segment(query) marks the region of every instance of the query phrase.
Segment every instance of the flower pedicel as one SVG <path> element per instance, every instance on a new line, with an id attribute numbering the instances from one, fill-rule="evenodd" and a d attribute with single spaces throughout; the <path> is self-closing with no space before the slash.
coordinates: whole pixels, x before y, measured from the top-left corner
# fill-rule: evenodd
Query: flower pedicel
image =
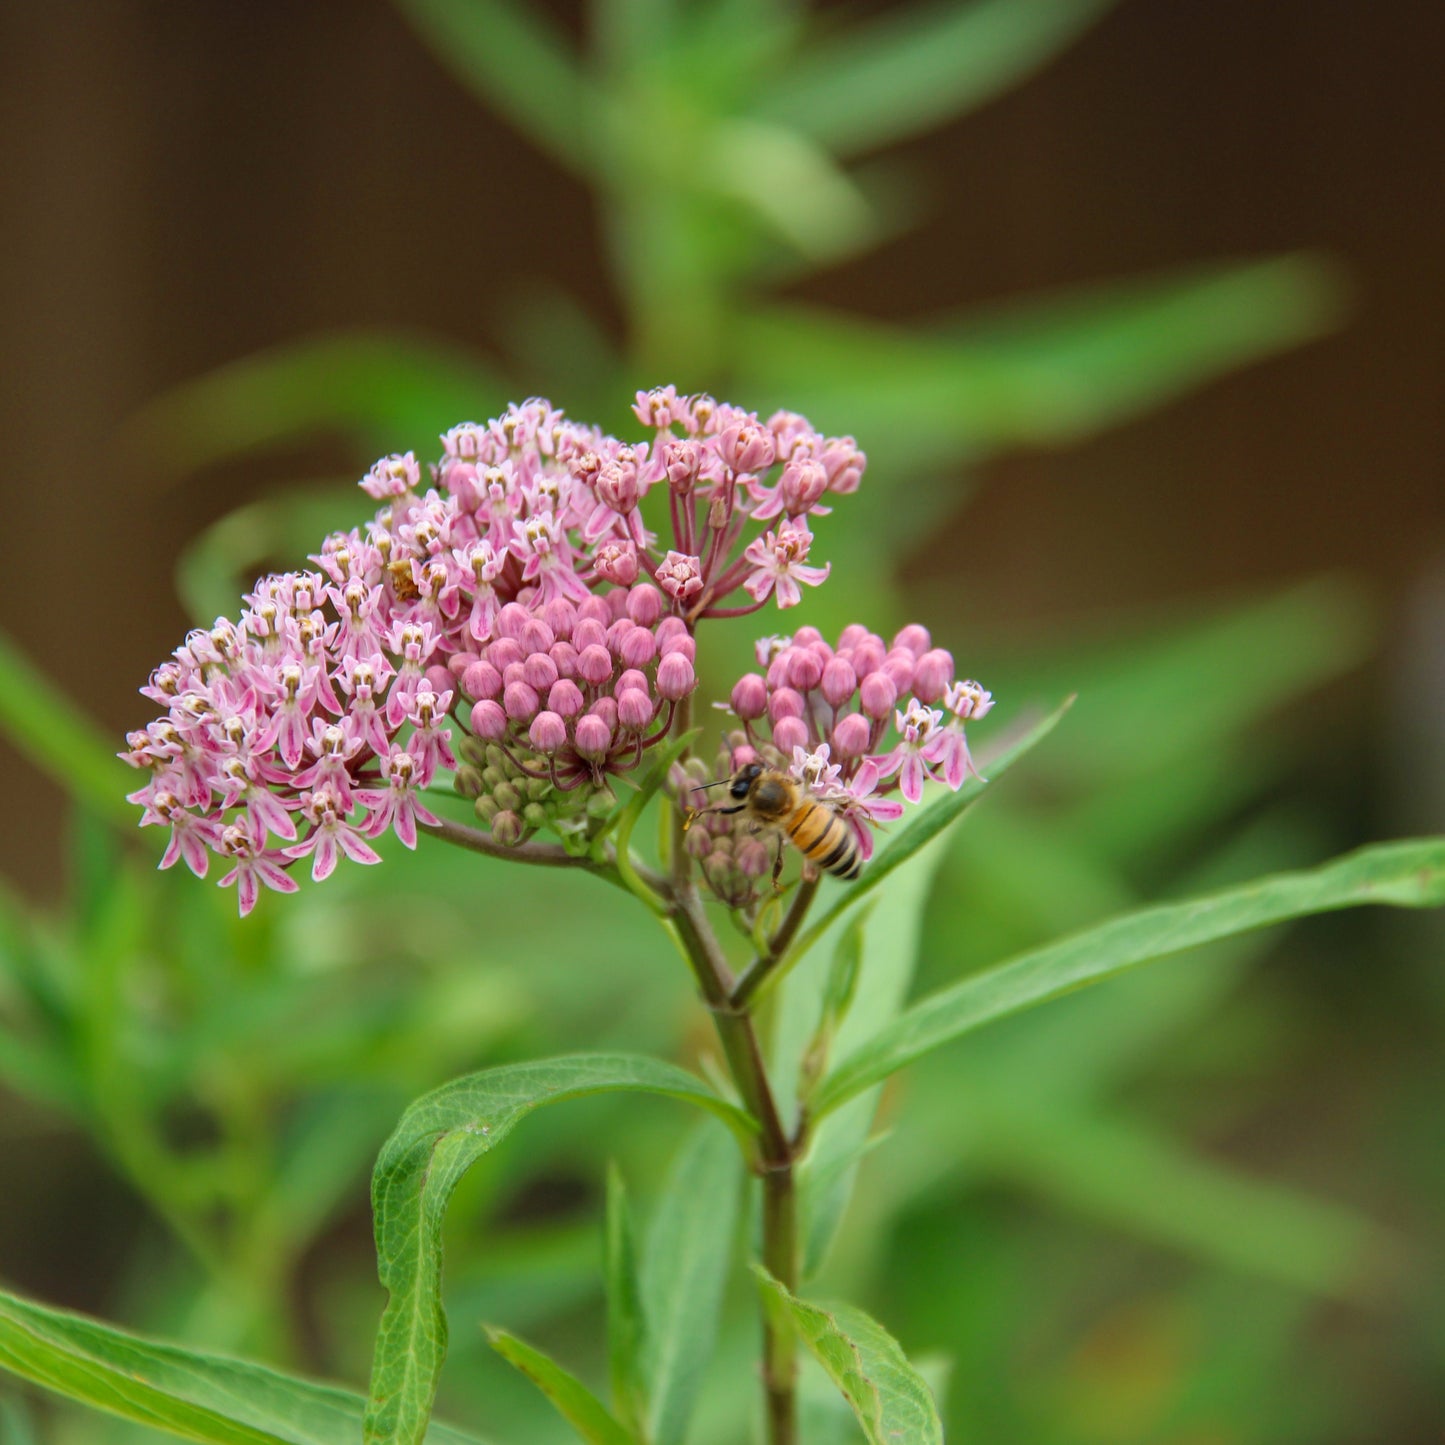
<path id="1" fill-rule="evenodd" d="M 634 413 L 651 438 L 630 444 L 569 420 L 544 400 L 529 400 L 484 427 L 465 422 L 442 436 L 443 456 L 425 473 L 412 453 L 380 459 L 360 484 L 382 506 L 367 526 L 326 538 L 308 570 L 263 577 L 239 617 L 190 634 L 141 691 L 166 712 L 130 738 L 124 759 L 150 776 L 130 800 L 143 807 L 142 823 L 172 830 L 161 867 L 183 860 L 200 877 L 217 854 L 246 914 L 263 886 L 290 893 L 298 863 L 322 880 L 343 856 L 367 865 L 380 860 L 371 843 L 390 829 L 408 847 L 437 820 L 422 795 L 445 768 L 499 843 L 513 846 L 543 828 L 582 850 L 618 807 L 609 778 L 634 772 L 677 726 L 695 686 L 699 624 L 795 604 L 831 570 L 814 562 L 811 519 L 830 512 L 824 501 L 857 490 L 866 460 L 851 438 L 826 438 L 792 412 L 768 418 L 668 387 L 638 394 Z M 811 796 L 840 812 L 870 857 L 873 823 L 896 818 L 930 778 L 957 789 L 972 768 L 963 727 L 993 706 L 988 691 L 955 677 L 952 658 L 916 625 L 887 641 L 855 624 L 830 643 L 813 627 L 758 643 L 758 667 L 735 684 L 729 704 L 738 726 L 726 741 L 714 778 L 756 759 L 789 769 Z M 771 867 L 769 849 L 729 817 L 705 814 L 685 840 L 710 888 L 729 904 L 747 903 Z M 667 544 L 646 528 L 641 503 L 655 488 L 666 492 Z M 679 793 L 709 779 L 695 759 L 672 777 Z"/>

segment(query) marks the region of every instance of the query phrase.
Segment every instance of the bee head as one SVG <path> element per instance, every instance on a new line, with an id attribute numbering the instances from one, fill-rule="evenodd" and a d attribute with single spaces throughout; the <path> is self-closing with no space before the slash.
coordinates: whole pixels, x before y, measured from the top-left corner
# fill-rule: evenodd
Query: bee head
<path id="1" fill-rule="evenodd" d="M 764 770 L 762 764 L 753 762 L 744 766 L 734 775 L 729 787 L 730 796 L 737 801 L 745 800 L 757 779 Z"/>

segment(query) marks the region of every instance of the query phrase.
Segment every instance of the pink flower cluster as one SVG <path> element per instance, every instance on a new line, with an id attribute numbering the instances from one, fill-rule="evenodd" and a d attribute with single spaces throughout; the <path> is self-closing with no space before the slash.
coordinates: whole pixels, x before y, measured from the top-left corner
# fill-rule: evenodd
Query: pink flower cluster
<path id="1" fill-rule="evenodd" d="M 901 817 L 902 804 L 887 795 L 896 789 L 909 804 L 921 801 L 925 780 L 939 781 L 956 791 L 974 769 L 965 734 L 965 723 L 984 717 L 994 704 L 991 694 L 974 681 L 957 679 L 951 653 L 933 646 L 928 630 L 916 624 L 903 628 L 890 644 L 856 623 L 844 629 L 835 648 L 813 627 L 801 628 L 792 638 L 764 637 L 756 649 L 762 672 L 745 674 L 732 689 L 730 709 L 743 725 L 745 742 L 734 750 L 734 767 L 752 760 L 760 747 L 775 749 L 816 797 L 836 807 L 855 828 L 864 859 L 872 856 L 871 824 Z"/>
<path id="2" fill-rule="evenodd" d="M 382 507 L 367 526 L 327 537 L 308 570 L 265 577 L 248 597 L 242 617 L 193 632 L 141 691 L 165 713 L 129 738 L 124 758 L 150 777 L 134 795 L 144 823 L 171 829 L 162 867 L 181 860 L 203 877 L 213 853 L 225 860 L 244 914 L 262 886 L 293 892 L 292 866 L 310 857 L 313 878 L 327 877 L 342 854 L 364 864 L 378 861 L 371 842 L 389 830 L 414 847 L 418 825 L 436 824 L 420 796 L 460 752 L 478 759 L 467 789 L 483 819 L 507 818 L 510 837 L 551 822 L 550 792 L 602 790 L 606 773 L 626 771 L 671 727 L 676 706 L 695 687 L 695 630 L 700 620 L 793 605 L 829 571 L 811 561 L 811 517 L 827 514 L 824 498 L 856 491 L 866 461 L 850 438 L 826 438 L 790 412 L 768 418 L 668 387 L 638 395 L 634 412 L 653 437 L 633 445 L 567 420 L 546 401 L 532 399 L 484 426 L 465 422 L 442 436 L 442 458 L 426 471 L 411 453 L 380 459 L 360 484 Z M 662 545 L 643 519 L 642 504 L 652 491 L 665 491 L 671 545 Z M 528 801 L 520 815 L 507 803 L 521 781 Z M 482 797 L 491 775 L 511 794 Z"/>

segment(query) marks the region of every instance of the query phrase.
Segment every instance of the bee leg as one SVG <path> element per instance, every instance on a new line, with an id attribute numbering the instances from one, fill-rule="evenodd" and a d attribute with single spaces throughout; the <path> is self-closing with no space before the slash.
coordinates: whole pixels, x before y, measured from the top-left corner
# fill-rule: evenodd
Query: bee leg
<path id="1" fill-rule="evenodd" d="M 781 884 L 780 879 L 784 864 L 784 843 L 780 834 L 777 841 L 777 849 L 774 866 L 772 873 L 772 882 L 774 891 L 781 891 Z"/>

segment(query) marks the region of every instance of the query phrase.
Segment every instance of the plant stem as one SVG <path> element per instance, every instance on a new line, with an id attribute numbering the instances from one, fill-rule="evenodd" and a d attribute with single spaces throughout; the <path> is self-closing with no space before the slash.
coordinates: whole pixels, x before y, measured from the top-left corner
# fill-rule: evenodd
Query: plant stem
<path id="1" fill-rule="evenodd" d="M 736 1007 L 744 1008 L 749 1005 L 774 965 L 784 956 L 802 924 L 818 889 L 819 877 L 805 875 L 798 884 L 788 912 L 767 945 L 739 977 L 731 993 L 731 1001 Z"/>

